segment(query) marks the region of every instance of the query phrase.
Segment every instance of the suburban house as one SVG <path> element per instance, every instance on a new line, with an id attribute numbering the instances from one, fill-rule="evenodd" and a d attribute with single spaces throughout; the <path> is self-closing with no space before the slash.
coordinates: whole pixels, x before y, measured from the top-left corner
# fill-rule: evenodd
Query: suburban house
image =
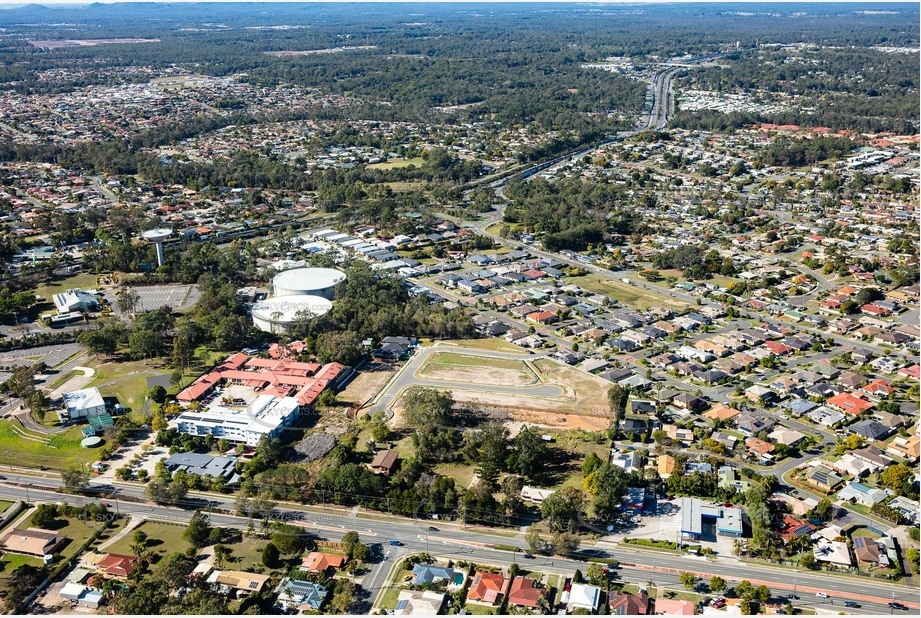
<path id="1" fill-rule="evenodd" d="M 441 593 L 429 590 L 424 591 L 410 590 L 401 590 L 398 595 L 397 604 L 393 614 L 399 616 L 430 616 L 439 614 L 444 603 L 445 593 Z"/>
<path id="2" fill-rule="evenodd" d="M 872 567 L 884 567 L 888 566 L 888 560 L 885 555 L 880 553 L 879 548 L 873 539 L 866 537 L 852 537 L 855 558 L 858 562 L 869 565 Z"/>
<path id="3" fill-rule="evenodd" d="M 54 553 L 70 539 L 51 531 L 35 528 L 24 529 L 15 528 L 2 538 L 3 549 L 8 552 L 42 557 Z"/>
<path id="4" fill-rule="evenodd" d="M 570 614 L 576 609 L 584 609 L 593 612 L 598 609 L 601 593 L 601 589 L 595 586 L 585 584 L 573 583 L 569 591 L 568 600 L 565 591 L 561 599 L 561 603 L 565 601 L 567 610 Z"/>
<path id="5" fill-rule="evenodd" d="M 522 606 L 533 608 L 539 607 L 541 599 L 546 592 L 546 589 L 541 587 L 530 577 L 517 576 L 512 581 L 508 593 L 508 601 L 509 605 Z"/>
<path id="6" fill-rule="evenodd" d="M 110 553 L 103 556 L 96 564 L 96 568 L 107 576 L 117 578 L 127 578 L 134 570 L 139 562 L 138 558 L 134 556 L 115 554 Z"/>
<path id="7" fill-rule="evenodd" d="M 393 472 L 398 460 L 398 455 L 396 451 L 390 450 L 384 450 L 377 453 L 370 465 L 371 470 L 376 473 L 388 476 Z"/>
<path id="8" fill-rule="evenodd" d="M 477 572 L 471 584 L 467 597 L 467 601 L 497 606 L 501 603 L 503 595 L 505 595 L 509 587 L 509 580 L 500 573 Z"/>
<path id="9" fill-rule="evenodd" d="M 654 600 L 654 614 L 658 615 L 681 616 L 691 616 L 696 614 L 696 605 L 693 601 L 685 600 L 668 599 L 664 597 Z"/>
<path id="10" fill-rule="evenodd" d="M 869 487 L 863 484 L 852 481 L 837 493 L 839 500 L 849 500 L 854 499 L 855 501 L 870 507 L 888 498 L 892 494 L 886 490 Z"/>
<path id="11" fill-rule="evenodd" d="M 294 610 L 299 612 L 320 610 L 327 596 L 327 590 L 325 586 L 307 581 L 295 580 L 285 577 L 276 590 L 277 594 L 276 606 L 284 612 Z"/>
<path id="12" fill-rule="evenodd" d="M 446 580 L 450 581 L 454 575 L 454 569 L 449 567 L 444 567 L 432 565 L 415 564 L 412 573 L 414 575 L 413 584 L 417 586 L 422 585 L 436 583 L 440 581 Z"/>
<path id="13" fill-rule="evenodd" d="M 336 570 L 341 569 L 347 560 L 347 557 L 342 555 L 336 555 L 319 552 L 311 552 L 302 560 L 302 568 L 309 572 L 324 573 L 331 569 Z"/>
<path id="14" fill-rule="evenodd" d="M 240 571 L 222 571 L 214 570 L 208 578 L 207 582 L 212 584 L 247 593 L 260 592 L 269 579 L 268 575 L 257 574 Z"/>
<path id="15" fill-rule="evenodd" d="M 610 598 L 608 605 L 610 610 L 609 615 L 626 615 L 631 616 L 648 614 L 650 601 L 648 596 L 644 591 L 637 595 L 627 593 L 617 592 Z"/>

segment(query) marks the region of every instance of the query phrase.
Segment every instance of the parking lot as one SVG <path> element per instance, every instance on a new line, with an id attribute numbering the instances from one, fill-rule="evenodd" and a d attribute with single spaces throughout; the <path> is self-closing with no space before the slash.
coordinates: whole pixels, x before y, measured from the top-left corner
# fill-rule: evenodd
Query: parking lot
<path id="1" fill-rule="evenodd" d="M 0 352 L 0 367 L 13 367 L 25 365 L 32 365 L 41 361 L 51 367 L 57 366 L 80 351 L 82 347 L 74 342 L 68 344 L 52 345 L 4 352 Z"/>
<path id="2" fill-rule="evenodd" d="M 144 286 L 128 288 L 139 297 L 137 313 L 154 310 L 164 306 L 169 306 L 174 311 L 182 311 L 190 308 L 198 302 L 201 294 L 196 285 L 159 285 L 155 286 Z M 117 295 L 112 290 L 106 290 L 105 295 L 116 314 L 120 314 Z"/>

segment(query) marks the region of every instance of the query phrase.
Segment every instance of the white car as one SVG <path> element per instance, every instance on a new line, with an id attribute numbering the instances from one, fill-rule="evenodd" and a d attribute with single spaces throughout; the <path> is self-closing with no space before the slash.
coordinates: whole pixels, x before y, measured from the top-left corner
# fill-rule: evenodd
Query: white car
<path id="1" fill-rule="evenodd" d="M 827 593 L 823 592 L 817 592 L 816 595 L 817 597 L 822 598 L 828 598 L 829 595 Z"/>

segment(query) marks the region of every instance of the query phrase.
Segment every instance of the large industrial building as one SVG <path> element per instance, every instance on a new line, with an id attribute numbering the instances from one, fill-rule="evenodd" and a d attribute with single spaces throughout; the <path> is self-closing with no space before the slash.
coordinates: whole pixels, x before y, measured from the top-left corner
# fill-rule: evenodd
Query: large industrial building
<path id="1" fill-rule="evenodd" d="M 334 301 L 336 286 L 346 280 L 346 274 L 340 270 L 329 268 L 314 268 L 298 268 L 281 272 L 272 279 L 272 296 L 277 297 L 305 295 L 318 296 Z"/>
<path id="2" fill-rule="evenodd" d="M 348 367 L 338 363 L 321 364 L 300 362 L 290 359 L 262 359 L 239 353 L 231 356 L 213 370 L 199 378 L 176 396 L 181 403 L 199 402 L 200 409 L 183 412 L 174 422 L 182 433 L 200 436 L 208 435 L 253 445 L 258 444 L 261 435 L 276 437 L 286 428 L 294 424 L 301 412 L 311 409 L 325 389 L 334 387 L 348 375 Z"/>

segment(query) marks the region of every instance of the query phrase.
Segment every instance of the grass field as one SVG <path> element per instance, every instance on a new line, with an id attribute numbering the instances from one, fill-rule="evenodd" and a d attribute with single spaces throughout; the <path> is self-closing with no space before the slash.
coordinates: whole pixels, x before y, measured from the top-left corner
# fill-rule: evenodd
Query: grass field
<path id="1" fill-rule="evenodd" d="M 523 360 L 484 357 L 452 352 L 436 352 L 429 357 L 428 362 L 451 365 L 495 368 L 522 371 L 531 371 Z"/>
<path id="2" fill-rule="evenodd" d="M 10 573 L 20 566 L 27 564 L 31 566 L 38 567 L 42 567 L 42 560 L 36 557 L 14 554 L 4 554 L 0 560 L 0 578 L 4 579 L 9 577 Z"/>
<path id="3" fill-rule="evenodd" d="M 64 470 L 72 466 L 96 461 L 98 449 L 87 449 L 80 446 L 82 436 L 80 427 L 72 427 L 61 434 L 42 436 L 26 430 L 22 430 L 27 435 L 48 439 L 48 444 L 23 438 L 21 434 L 14 431 L 14 426 L 22 431 L 17 421 L 3 420 L 0 424 L 0 464 L 13 464 L 25 467 L 58 470 Z"/>
<path id="4" fill-rule="evenodd" d="M 399 588 L 391 587 L 385 590 L 380 598 L 379 607 L 383 609 L 395 609 L 397 603 L 400 590 Z"/>
<path id="5" fill-rule="evenodd" d="M 502 339 L 489 337 L 491 338 L 473 339 L 460 339 L 439 341 L 439 347 L 446 347 L 451 346 L 464 347 L 474 349 L 513 353 L 514 354 L 523 354 L 523 349 L 510 343 Z M 427 347 L 433 345 L 432 340 L 426 340 L 422 342 L 422 346 Z"/>
<path id="6" fill-rule="evenodd" d="M 225 563 L 225 568 L 236 570 L 249 571 L 254 567 L 262 565 L 262 551 L 266 544 L 266 541 L 260 541 L 250 538 L 244 538 L 241 542 L 228 545 L 232 552 L 231 556 Z"/>
<path id="7" fill-rule="evenodd" d="M 184 552 L 191 545 L 181 538 L 186 526 L 148 521 L 134 529 L 141 530 L 148 535 L 148 546 L 159 558 L 175 552 Z M 132 551 L 130 546 L 133 542 L 134 532 L 131 532 L 112 545 L 106 548 L 106 552 L 131 555 Z"/>
<path id="8" fill-rule="evenodd" d="M 0 500 L 0 513 L 5 512 L 8 508 L 14 504 L 13 502 L 5 500 Z"/>
<path id="9" fill-rule="evenodd" d="M 373 164 L 366 166 L 370 169 L 379 169 L 383 170 L 407 167 L 413 165 L 417 167 L 421 167 L 425 160 L 421 157 L 412 157 L 414 158 L 406 159 L 400 158 L 389 160 L 385 162 Z"/>
<path id="10" fill-rule="evenodd" d="M 454 479 L 457 487 L 460 489 L 465 489 L 469 487 L 475 474 L 475 466 L 471 465 L 455 464 L 437 464 L 435 467 L 435 472 L 443 476 L 449 477 Z"/>
<path id="11" fill-rule="evenodd" d="M 96 285 L 97 275 L 85 273 L 81 273 L 71 277 L 39 286 L 36 290 L 36 295 L 41 297 L 46 300 L 52 303 L 52 295 L 76 288 L 85 289 L 96 289 Z"/>
<path id="12" fill-rule="evenodd" d="M 646 310 L 654 307 L 663 306 L 674 308 L 683 308 L 690 305 L 669 297 L 641 287 L 641 285 L 629 285 L 594 273 L 573 277 L 566 277 L 566 281 L 593 292 L 611 297 L 621 303 L 635 309 Z"/>

